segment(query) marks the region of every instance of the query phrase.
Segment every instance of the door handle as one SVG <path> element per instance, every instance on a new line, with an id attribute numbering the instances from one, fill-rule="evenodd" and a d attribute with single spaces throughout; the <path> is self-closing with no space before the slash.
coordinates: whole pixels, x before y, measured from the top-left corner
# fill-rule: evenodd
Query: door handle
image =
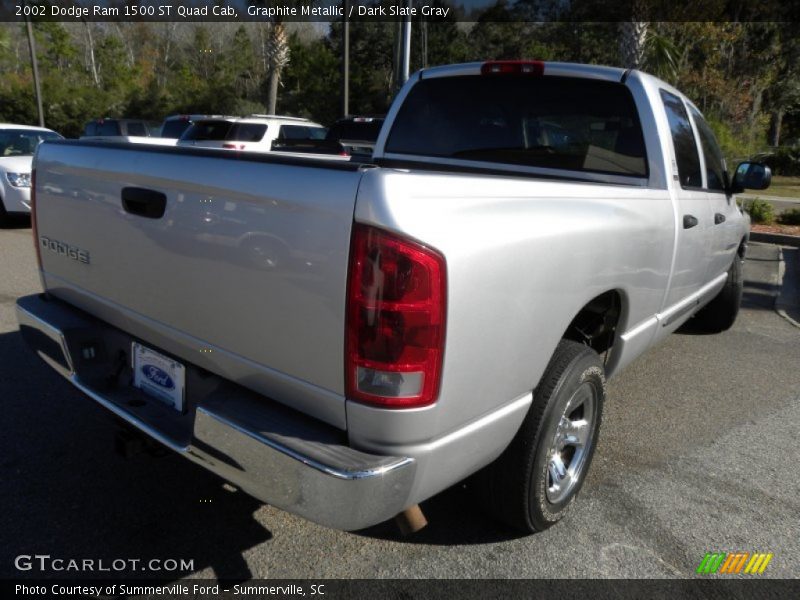
<path id="1" fill-rule="evenodd" d="M 166 206 L 166 194 L 157 191 L 143 188 L 131 187 L 124 187 L 121 192 L 122 205 L 126 212 L 142 217 L 154 219 L 159 219 L 164 215 Z"/>
<path id="2" fill-rule="evenodd" d="M 716 213 L 714 217 L 714 221 L 715 225 L 721 224 L 721 223 L 725 222 L 726 218 L 724 214 L 718 213 Z"/>
<path id="3" fill-rule="evenodd" d="M 688 214 L 683 216 L 683 229 L 689 229 L 695 227 L 699 222 L 697 218 L 692 215 Z"/>

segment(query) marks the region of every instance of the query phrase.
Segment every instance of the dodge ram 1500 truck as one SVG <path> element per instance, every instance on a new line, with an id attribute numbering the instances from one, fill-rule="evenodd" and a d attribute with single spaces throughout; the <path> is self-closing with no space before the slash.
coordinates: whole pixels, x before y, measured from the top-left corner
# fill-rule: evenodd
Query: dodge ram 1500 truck
<path id="1" fill-rule="evenodd" d="M 199 149 L 72 141 L 46 142 L 37 151 L 34 173 L 34 235 L 44 293 L 18 299 L 20 332 L 43 359 L 89 397 L 134 427 L 266 502 L 324 525 L 352 531 L 384 521 L 468 477 L 492 514 L 526 531 L 542 530 L 559 520 L 572 504 L 586 476 L 598 438 L 608 378 L 690 318 L 708 331 L 730 328 L 739 308 L 749 223 L 732 196 L 746 187 L 762 189 L 770 183 L 768 168 L 743 162 L 730 176 L 713 134 L 697 107 L 676 89 L 638 70 L 533 61 L 503 61 L 428 68 L 413 75 L 394 101 L 369 162 L 341 162 Z"/>

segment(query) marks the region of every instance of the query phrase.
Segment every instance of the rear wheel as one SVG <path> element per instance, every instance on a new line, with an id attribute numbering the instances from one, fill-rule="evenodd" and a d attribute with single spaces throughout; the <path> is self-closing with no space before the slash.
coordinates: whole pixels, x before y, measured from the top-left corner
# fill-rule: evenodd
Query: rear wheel
<path id="1" fill-rule="evenodd" d="M 501 457 L 479 474 L 476 480 L 479 494 L 489 510 L 496 518 L 526 532 L 541 531 L 555 524 L 566 514 L 583 484 L 593 456 L 600 426 L 605 395 L 605 378 L 603 365 L 596 352 L 577 342 L 561 340 L 534 394 L 532 405 L 518 433 Z"/>
<path id="2" fill-rule="evenodd" d="M 692 324 L 704 331 L 715 333 L 725 331 L 733 325 L 737 317 L 741 303 L 743 292 L 743 260 L 737 253 L 728 272 L 727 279 L 724 286 L 717 296 L 712 300 L 695 315 Z"/>

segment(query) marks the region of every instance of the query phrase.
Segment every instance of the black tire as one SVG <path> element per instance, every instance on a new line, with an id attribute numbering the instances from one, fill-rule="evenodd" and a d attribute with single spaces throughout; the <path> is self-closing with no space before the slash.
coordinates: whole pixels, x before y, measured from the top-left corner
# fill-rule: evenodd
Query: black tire
<path id="1" fill-rule="evenodd" d="M 0 196 L 0 227 L 6 227 L 10 222 L 10 217 L 5 209 L 3 201 Z"/>
<path id="2" fill-rule="evenodd" d="M 723 288 L 711 301 L 696 314 L 692 321 L 692 325 L 702 331 L 717 333 L 727 330 L 733 325 L 737 317 L 740 307 L 743 294 L 743 276 L 742 259 L 737 253 L 728 272 L 727 279 Z"/>
<path id="3" fill-rule="evenodd" d="M 530 533 L 547 529 L 564 517 L 580 490 L 587 474 L 597 442 L 605 396 L 605 373 L 601 359 L 593 350 L 577 342 L 562 340 L 556 349 L 539 384 L 533 393 L 532 405 L 520 429 L 505 452 L 475 478 L 476 491 L 485 508 L 497 519 L 525 532 Z M 558 453 L 553 451 L 561 439 L 561 425 L 566 418 L 576 425 L 582 416 L 586 416 L 586 441 L 579 456 L 577 447 L 573 447 L 571 457 L 566 445 Z M 574 465 L 576 476 L 569 486 L 559 490 L 551 473 L 552 459 L 555 455 L 567 457 L 567 462 L 560 462 L 568 474 Z M 591 395 L 593 407 L 590 411 L 585 403 L 577 406 L 578 399 L 587 394 Z M 576 412 L 581 410 L 588 411 L 581 415 Z M 571 402 L 574 408 L 566 410 Z"/>

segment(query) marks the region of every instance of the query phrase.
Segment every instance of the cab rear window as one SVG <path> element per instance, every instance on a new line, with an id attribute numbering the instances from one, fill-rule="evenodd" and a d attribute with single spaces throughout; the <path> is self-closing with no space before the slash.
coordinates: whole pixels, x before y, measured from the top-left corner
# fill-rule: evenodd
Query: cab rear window
<path id="1" fill-rule="evenodd" d="M 333 125 L 329 131 L 326 139 L 335 141 L 344 140 L 375 142 L 379 135 L 383 123 L 383 119 L 371 119 L 373 120 L 358 122 L 340 122 Z"/>
<path id="2" fill-rule="evenodd" d="M 435 157 L 640 177 L 646 177 L 648 173 L 645 146 L 640 122 L 633 99 L 628 89 L 620 83 L 578 78 L 511 76 L 460 76 L 422 80 L 411 90 L 394 123 L 386 144 L 386 153 Z"/>

